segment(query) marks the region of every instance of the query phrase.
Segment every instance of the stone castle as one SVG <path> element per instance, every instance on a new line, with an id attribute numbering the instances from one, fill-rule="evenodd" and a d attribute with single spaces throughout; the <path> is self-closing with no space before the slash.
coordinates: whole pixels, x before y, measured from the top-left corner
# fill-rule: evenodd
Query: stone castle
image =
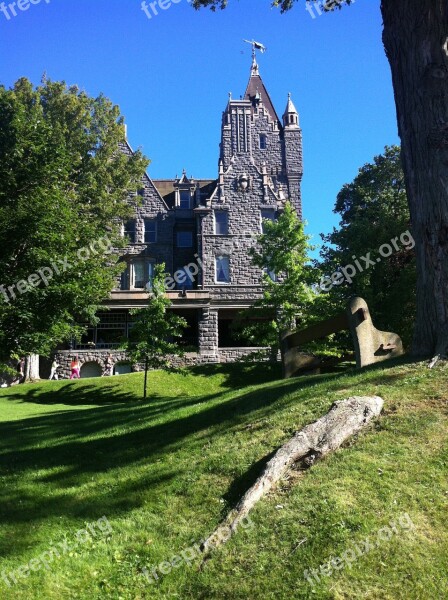
<path id="1" fill-rule="evenodd" d="M 298 113 L 289 95 L 281 121 L 278 116 L 260 75 L 254 54 L 249 79 L 244 96 L 237 100 L 230 96 L 222 117 L 218 177 L 214 180 L 194 179 L 185 172 L 173 180 L 152 180 L 147 174 L 143 180 L 138 204 L 132 196 L 129 201 L 135 205 L 135 217 L 123 225 L 123 233 L 130 242 L 121 256 L 126 265 L 119 284 L 105 303 L 108 310 L 98 315 L 101 319 L 97 326 L 90 327 L 80 343 L 58 353 L 57 358 L 66 376 L 71 356 L 77 354 L 82 365 L 81 376 L 94 376 L 102 373 L 106 356 L 113 354 L 116 373 L 130 372 L 131 366 L 123 353 L 116 350 L 120 339 L 127 335 L 130 324 L 130 309 L 145 306 L 148 287 L 155 265 L 163 262 L 171 276 L 168 295 L 172 302 L 173 309 L 188 321 L 183 342 L 189 351 L 185 359 L 193 363 L 233 361 L 254 349 L 244 348 L 233 336 L 231 326 L 239 311 L 248 307 L 262 294 L 262 271 L 252 265 L 248 251 L 262 231 L 264 219 L 274 219 L 289 198 L 301 218 L 302 138 Z M 121 150 L 130 154 L 132 150 L 126 141 Z"/>

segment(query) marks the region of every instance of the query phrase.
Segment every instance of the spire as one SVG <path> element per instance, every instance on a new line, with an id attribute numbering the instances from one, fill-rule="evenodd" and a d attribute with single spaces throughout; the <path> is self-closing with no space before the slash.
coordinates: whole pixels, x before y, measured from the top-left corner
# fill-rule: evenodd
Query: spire
<path id="1" fill-rule="evenodd" d="M 258 65 L 257 62 L 256 58 L 255 47 L 253 47 L 252 52 L 252 60 L 251 73 L 251 77 L 259 75 Z"/>
<path id="2" fill-rule="evenodd" d="M 260 75 L 255 53 L 255 47 L 253 47 L 253 51 L 252 62 L 249 81 L 243 98 L 252 102 L 253 106 L 253 110 L 261 104 L 267 111 L 272 121 L 279 122 L 278 117 L 272 102 Z"/>
<path id="3" fill-rule="evenodd" d="M 283 123 L 285 127 L 292 128 L 296 129 L 299 128 L 299 116 L 294 104 L 291 99 L 291 93 L 288 93 L 288 99 L 285 111 L 283 115 Z"/>

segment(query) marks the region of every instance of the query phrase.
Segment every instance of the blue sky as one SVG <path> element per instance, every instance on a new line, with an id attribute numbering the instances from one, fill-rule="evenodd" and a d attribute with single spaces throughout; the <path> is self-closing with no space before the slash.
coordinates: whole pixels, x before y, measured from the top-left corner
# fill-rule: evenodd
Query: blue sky
<path id="1" fill-rule="evenodd" d="M 279 114 L 283 113 L 289 91 L 299 112 L 304 139 L 303 205 L 309 231 L 319 243 L 319 232 L 328 232 L 338 221 L 332 211 L 337 194 L 343 184 L 352 181 L 359 167 L 381 152 L 386 144 L 398 143 L 395 111 L 390 73 L 381 41 L 381 18 L 378 0 L 356 0 L 355 4 L 333 14 L 311 17 L 300 0 L 292 11 L 283 15 L 266 0 L 230 0 L 226 11 L 193 10 L 186 0 L 179 0 L 149 19 L 141 9 L 141 0 L 43 0 L 24 11 L 16 10 L 17 16 L 0 14 L 0 82 L 8 87 L 22 75 L 38 84 L 44 71 L 52 79 L 78 85 L 92 95 L 102 92 L 120 107 L 126 119 L 130 143 L 135 148 L 140 147 L 151 160 L 149 175 L 154 178 L 171 178 L 185 169 L 196 178 L 216 178 L 221 115 L 230 91 L 237 97 L 244 93 L 250 70 L 251 48 L 241 40 L 254 38 L 267 46 L 267 53 L 258 56 L 260 72 Z"/>

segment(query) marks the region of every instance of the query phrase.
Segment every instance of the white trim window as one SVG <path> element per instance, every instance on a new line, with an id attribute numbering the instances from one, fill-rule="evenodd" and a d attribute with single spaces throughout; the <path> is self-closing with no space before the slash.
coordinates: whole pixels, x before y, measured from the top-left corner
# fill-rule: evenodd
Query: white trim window
<path id="1" fill-rule="evenodd" d="M 129 238 L 129 243 L 131 244 L 135 244 L 136 242 L 136 219 L 132 219 L 127 221 L 123 224 L 123 236 Z"/>
<path id="2" fill-rule="evenodd" d="M 154 261 L 150 261 L 143 259 L 135 259 L 127 266 L 126 270 L 121 273 L 121 283 L 120 290 L 131 290 L 135 289 L 144 290 L 144 289 L 149 290 L 152 288 L 152 283 L 154 276 L 154 271 L 155 265 Z"/>
<path id="3" fill-rule="evenodd" d="M 148 218 L 144 220 L 144 242 L 147 244 L 156 243 L 157 239 L 157 223 L 155 219 Z"/>
<path id="4" fill-rule="evenodd" d="M 230 260 L 228 256 L 218 256 L 215 260 L 215 279 L 216 283 L 221 283 L 226 284 L 230 283 Z"/>
<path id="5" fill-rule="evenodd" d="M 182 209 L 190 209 L 191 207 L 191 194 L 189 190 L 179 190 L 179 208 Z"/>
<path id="6" fill-rule="evenodd" d="M 228 235 L 229 231 L 229 219 L 228 212 L 223 210 L 214 210 L 215 230 L 215 235 Z"/>

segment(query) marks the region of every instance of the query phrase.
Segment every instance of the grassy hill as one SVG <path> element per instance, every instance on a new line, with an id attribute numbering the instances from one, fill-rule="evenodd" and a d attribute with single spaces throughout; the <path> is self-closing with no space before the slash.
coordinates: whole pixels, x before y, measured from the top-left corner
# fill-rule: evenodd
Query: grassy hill
<path id="1" fill-rule="evenodd" d="M 281 382 L 277 369 L 264 366 L 214 366 L 193 368 L 185 375 L 156 372 L 149 377 L 153 397 L 141 402 L 142 375 L 24 385 L 0 391 L 0 599 L 197 599 L 444 599 L 448 598 L 448 413 L 447 366 L 428 371 L 426 365 L 400 362 L 359 372 L 314 376 Z M 385 412 L 377 424 L 307 472 L 296 471 L 256 507 L 246 525 L 202 566 L 193 547 L 209 534 L 255 478 L 268 457 L 297 430 L 325 413 L 335 399 L 374 393 L 385 398 Z"/>

